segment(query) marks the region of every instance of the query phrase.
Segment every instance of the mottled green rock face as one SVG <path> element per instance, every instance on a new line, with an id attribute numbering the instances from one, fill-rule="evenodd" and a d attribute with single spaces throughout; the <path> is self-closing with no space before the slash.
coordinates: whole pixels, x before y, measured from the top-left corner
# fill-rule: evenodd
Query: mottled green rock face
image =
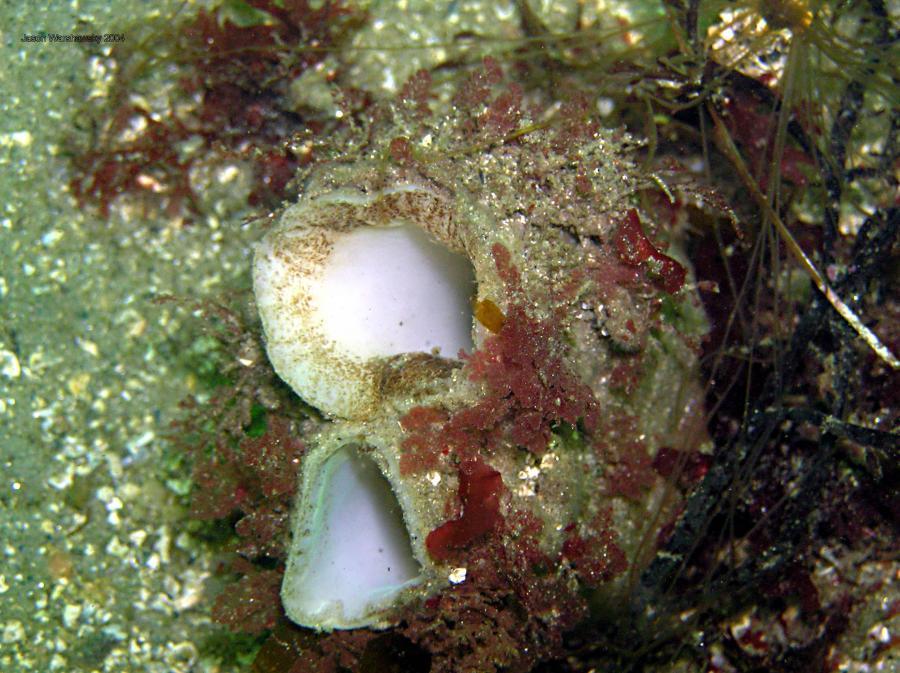
<path id="1" fill-rule="evenodd" d="M 459 584 L 485 582 L 486 569 L 532 557 L 517 581 L 536 590 L 550 582 L 577 600 L 580 586 L 592 588 L 598 600 L 611 599 L 654 553 L 657 533 L 679 507 L 685 486 L 669 481 L 673 466 L 697 456 L 706 441 L 693 344 L 706 328 L 684 266 L 675 257 L 677 232 L 656 225 L 652 211 L 636 209 L 636 193 L 649 186 L 628 158 L 627 139 L 615 139 L 586 120 L 586 110 L 573 104 L 551 128 L 535 129 L 508 143 L 502 140 L 512 129 L 529 127 L 515 88 L 501 89 L 490 65 L 459 90 L 459 106 L 449 119 L 431 120 L 397 109 L 351 163 L 321 164 L 311 172 L 301 201 L 287 209 L 256 250 L 254 284 L 272 365 L 297 393 L 331 419 L 307 445 L 292 523 L 293 540 L 281 593 L 286 612 L 297 623 L 319 629 L 390 626 L 408 609 Z M 423 332 L 447 324 L 453 347 L 423 339 L 407 347 L 385 350 L 381 328 L 403 314 Z M 410 255 L 386 244 L 400 223 L 440 252 Z M 348 298 L 348 286 L 363 279 L 365 288 Z M 367 323 L 368 315 L 384 318 L 385 325 Z"/>

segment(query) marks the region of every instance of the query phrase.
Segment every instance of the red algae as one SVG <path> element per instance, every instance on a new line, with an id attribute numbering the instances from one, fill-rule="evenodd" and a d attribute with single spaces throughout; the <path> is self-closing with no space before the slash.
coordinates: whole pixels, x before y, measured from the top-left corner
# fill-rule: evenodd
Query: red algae
<path id="1" fill-rule="evenodd" d="M 568 155 L 577 155 L 577 150 L 583 142 L 588 141 L 594 137 L 600 125 L 591 113 L 591 107 L 587 96 L 574 90 L 561 107 L 559 115 L 561 121 L 551 142 L 552 149 L 558 153 Z M 575 186 L 579 195 L 586 196 L 593 193 L 593 186 L 585 174 L 583 165 L 579 164 Z"/>
<path id="2" fill-rule="evenodd" d="M 248 492 L 241 482 L 241 473 L 236 464 L 230 460 L 219 455 L 214 455 L 195 463 L 192 475 L 194 488 L 191 499 L 191 513 L 193 517 L 203 520 L 223 519 L 240 508 L 247 498 Z"/>
<path id="3" fill-rule="evenodd" d="M 81 207 L 90 202 L 97 206 L 101 217 L 108 217 L 114 198 L 126 193 L 137 194 L 149 198 L 158 198 L 164 191 L 167 195 L 165 207 L 168 214 L 175 214 L 186 208 L 192 210 L 196 209 L 195 197 L 189 179 L 190 162 L 182 159 L 177 150 L 178 143 L 186 141 L 193 133 L 176 118 L 166 124 L 154 118 L 149 111 L 130 104 L 123 104 L 109 122 L 107 136 L 111 139 L 120 137 L 129 126 L 143 124 L 144 129 L 138 138 L 122 142 L 110 140 L 109 145 L 96 150 L 90 150 L 72 159 L 78 172 L 71 184 L 73 194 Z"/>
<path id="4" fill-rule="evenodd" d="M 437 466 L 441 456 L 446 454 L 447 450 L 440 437 L 442 430 L 443 424 L 447 419 L 447 414 L 439 409 L 431 407 L 413 407 L 400 421 L 401 426 L 408 434 L 401 444 L 400 470 L 403 475 L 427 471 Z"/>
<path id="5" fill-rule="evenodd" d="M 461 514 L 459 518 L 447 522 L 431 532 L 427 537 L 426 546 L 429 552 L 435 559 L 445 560 L 451 557 L 455 551 L 465 547 L 494 530 L 502 519 L 499 512 L 501 495 L 504 488 L 500 473 L 476 457 L 475 459 L 465 460 L 459 465 L 459 498 L 461 505 Z"/>
<path id="6" fill-rule="evenodd" d="M 523 93 L 520 86 L 513 84 L 506 90 L 500 93 L 489 105 L 479 121 L 483 131 L 488 138 L 502 139 L 519 127 L 521 115 L 521 106 Z"/>
<path id="7" fill-rule="evenodd" d="M 262 503 L 252 508 L 235 523 L 234 530 L 239 539 L 237 553 L 249 558 L 280 558 L 284 556 L 286 547 L 285 534 L 289 524 L 290 511 L 284 502 L 275 501 L 271 503 Z"/>
<path id="8" fill-rule="evenodd" d="M 736 90 L 733 97 L 726 106 L 727 114 L 725 120 L 729 131 L 745 152 L 748 160 L 748 165 L 762 190 L 768 190 L 769 170 L 771 169 L 775 144 L 774 139 L 776 127 L 771 109 L 765 109 L 765 104 L 757 94 L 748 91 Z M 781 162 L 778 168 L 780 177 L 801 188 L 809 183 L 808 173 L 814 168 L 814 163 L 807 153 L 791 143 L 781 149 Z"/>
<path id="9" fill-rule="evenodd" d="M 492 535 L 472 544 L 465 554 L 467 577 L 465 582 L 451 587 L 407 613 L 407 625 L 400 627 L 405 636 L 432 654 L 431 673 L 488 673 L 496 671 L 529 671 L 536 661 L 559 656 L 564 648 L 563 635 L 587 616 L 587 604 L 584 598 L 570 588 L 566 573 L 557 572 L 558 564 L 541 550 L 538 539 L 543 527 L 543 522 L 528 511 L 516 510 L 508 515 L 504 526 L 509 538 L 502 541 Z"/>
<path id="10" fill-rule="evenodd" d="M 356 668 L 368 659 L 371 643 L 377 640 L 377 634 L 368 630 L 337 631 L 322 635 L 298 627 L 290 622 L 282 615 L 273 626 L 271 636 L 264 641 L 250 669 L 251 673 L 334 673 L 351 670 L 371 670 Z"/>
<path id="11" fill-rule="evenodd" d="M 607 480 L 607 490 L 610 495 L 623 497 L 633 501 L 639 501 L 647 490 L 656 483 L 658 476 L 651 456 L 639 430 L 639 420 L 633 416 L 622 414 L 617 414 L 606 421 L 598 433 L 595 449 L 602 461 L 610 466 L 610 474 Z"/>
<path id="12" fill-rule="evenodd" d="M 430 114 L 431 111 L 429 103 L 433 96 L 431 89 L 432 85 L 432 79 L 430 73 L 426 70 L 419 70 L 408 79 L 402 88 L 399 97 L 400 102 L 404 104 L 414 111 L 415 116 L 422 118 Z"/>
<path id="13" fill-rule="evenodd" d="M 194 488 L 191 497 L 191 512 L 195 518 L 203 520 L 223 519 L 235 514 L 240 515 L 234 529 L 238 537 L 237 550 L 247 558 L 283 558 L 286 552 L 288 521 L 299 469 L 299 460 L 303 450 L 302 442 L 291 436 L 291 423 L 285 419 L 273 415 L 268 421 L 268 430 L 259 438 L 243 438 L 236 449 L 230 449 L 228 440 L 222 438 L 209 456 L 197 459 L 193 472 Z"/>
<path id="14" fill-rule="evenodd" d="M 686 270 L 681 264 L 658 250 L 643 232 L 639 216 L 636 210 L 632 209 L 626 213 L 625 217 L 620 224 L 613 242 L 620 259 L 627 264 L 634 266 L 644 266 L 650 273 L 659 288 L 671 294 L 678 292 L 684 284 L 686 274 Z"/>
<path id="15" fill-rule="evenodd" d="M 460 137 L 472 143 L 467 151 L 478 151 L 486 146 L 509 142 L 519 128 L 523 113 L 522 106 L 524 91 L 518 83 L 510 83 L 504 88 L 498 87 L 505 79 L 501 66 L 492 58 L 488 57 L 483 60 L 480 68 L 476 68 L 465 82 L 459 87 L 453 100 L 454 106 L 463 113 L 458 129 Z"/>
<path id="16" fill-rule="evenodd" d="M 143 54 L 117 49 L 112 58 L 122 60 L 108 107 L 113 113 L 94 122 L 100 131 L 88 150 L 72 150 L 75 173 L 70 186 L 80 206 L 93 205 L 103 217 L 109 217 L 113 203 L 123 195 L 137 200 L 147 213 L 162 209 L 170 217 L 200 216 L 203 207 L 190 173 L 198 166 L 224 166 L 234 161 L 251 164 L 252 183 L 246 202 L 253 207 L 273 207 L 286 197 L 288 183 L 299 167 L 313 160 L 309 144 L 301 151 L 288 150 L 285 141 L 295 134 L 314 137 L 333 121 L 312 110 L 294 110 L 288 103 L 287 87 L 293 80 L 322 61 L 327 47 L 337 45 L 356 24 L 360 15 L 340 2 L 327 2 L 315 8 L 305 0 L 251 0 L 247 4 L 269 20 L 253 25 L 235 25 L 224 8 L 203 9 L 179 26 L 173 52 Z M 164 109 L 154 110 L 132 101 L 141 100 L 140 82 L 127 80 L 129 74 L 144 70 L 139 58 L 175 61 L 173 80 L 178 83 Z"/>
<path id="17" fill-rule="evenodd" d="M 518 269 L 512 264 L 509 250 L 500 243 L 496 243 L 491 247 L 492 254 L 498 274 L 501 279 L 505 284 L 508 292 L 513 293 L 521 290 L 521 278 Z"/>
<path id="18" fill-rule="evenodd" d="M 592 520 L 583 533 L 576 532 L 574 524 L 562 546 L 561 557 L 573 564 L 580 580 L 587 586 L 596 587 L 613 579 L 627 570 L 629 565 L 624 552 L 617 542 L 618 536 L 613 528 L 611 512 L 607 509 L 602 511 Z"/>
<path id="19" fill-rule="evenodd" d="M 465 109 L 474 109 L 487 102 L 494 92 L 495 86 L 503 81 L 503 72 L 499 63 L 491 57 L 486 57 L 482 63 L 482 68 L 475 69 L 469 77 L 459 88 L 453 99 L 454 104 Z"/>
<path id="20" fill-rule="evenodd" d="M 696 452 L 680 451 L 668 446 L 663 446 L 658 449 L 653 461 L 653 469 L 663 477 L 677 479 L 682 486 L 687 487 L 701 480 L 708 472 L 711 460 L 710 456 Z"/>
<path id="21" fill-rule="evenodd" d="M 288 436 L 289 422 L 275 417 L 270 422 L 272 428 L 261 437 L 247 440 L 235 451 L 224 450 L 221 444 L 212 458 L 199 461 L 195 467 L 192 513 L 198 519 L 223 519 L 237 513 L 234 571 L 242 575 L 241 579 L 217 598 L 213 611 L 214 620 L 235 631 L 257 634 L 271 628 L 281 613 L 279 593 L 287 542 L 290 508 L 296 483 L 302 444 Z M 280 562 L 276 568 L 258 565 L 250 560 L 273 559 Z"/>
<path id="22" fill-rule="evenodd" d="M 289 520 L 304 444 L 297 438 L 298 420 L 296 410 L 288 416 L 286 395 L 274 383 L 274 374 L 262 359 L 258 336 L 248 329 L 241 314 L 217 303 L 190 307 L 206 320 L 205 331 L 218 344 L 213 352 L 204 352 L 205 366 L 216 367 L 212 396 L 203 403 L 190 397 L 181 404 L 187 416 L 173 424 L 170 436 L 173 446 L 193 461 L 193 489 L 190 495 L 191 514 L 195 519 L 233 521 L 235 536 L 229 546 L 234 552 L 233 572 L 243 576 L 217 597 L 212 617 L 232 630 L 256 634 L 271 628 L 281 616 L 279 592 L 288 538 Z M 178 301 L 165 296 L 160 302 Z"/>
<path id="23" fill-rule="evenodd" d="M 218 597 L 213 607 L 213 619 L 233 631 L 257 635 L 275 626 L 281 611 L 279 595 L 282 573 L 278 570 L 265 570 L 239 557 L 234 562 L 234 571 L 242 574 L 241 579 Z"/>
<path id="24" fill-rule="evenodd" d="M 401 469 L 405 474 L 434 468 L 440 457 L 451 452 L 464 459 L 481 450 L 491 450 L 507 440 L 538 455 L 546 449 L 554 425 L 562 421 L 574 426 L 580 423 L 590 432 L 597 426 L 599 410 L 591 390 L 566 368 L 561 358 L 552 351 L 555 331 L 550 324 L 530 319 L 521 307 L 512 306 L 499 333 L 486 339 L 481 349 L 465 358 L 470 380 L 486 383 L 487 394 L 473 405 L 455 412 L 443 423 L 436 412 L 414 408 L 400 424 L 409 433 L 402 446 Z"/>
<path id="25" fill-rule="evenodd" d="M 412 149 L 408 138 L 402 136 L 393 139 L 390 144 L 389 151 L 391 159 L 396 163 L 403 166 L 410 165 L 413 161 Z"/>
<path id="26" fill-rule="evenodd" d="M 431 426 L 436 423 L 440 423 L 447 420 L 447 414 L 443 411 L 434 407 L 420 407 L 413 407 L 408 413 L 401 418 L 400 423 L 404 430 L 408 431 L 414 431 L 423 430 Z"/>
<path id="27" fill-rule="evenodd" d="M 252 475 L 264 497 L 269 498 L 277 496 L 292 496 L 296 485 L 296 476 L 299 469 L 300 456 L 303 452 L 303 444 L 291 434 L 291 424 L 283 417 L 274 416 L 267 420 L 267 430 L 261 437 L 247 437 L 241 441 L 240 448 L 241 459 Z"/>
<path id="28" fill-rule="evenodd" d="M 471 355 L 468 362 L 470 380 L 485 382 L 494 400 L 505 400 L 509 403 L 503 419 L 509 427 L 513 441 L 535 453 L 541 453 L 549 440 L 552 424 L 563 420 L 573 426 L 581 422 L 588 431 L 596 427 L 599 410 L 591 390 L 570 371 L 556 352 L 555 329 L 550 323 L 535 320 L 529 317 L 521 306 L 514 305 L 509 308 L 507 318 L 499 334 L 486 338 L 482 348 Z"/>
<path id="29" fill-rule="evenodd" d="M 588 275 L 594 283 L 598 294 L 601 299 L 608 301 L 614 298 L 619 288 L 628 289 L 635 289 L 641 286 L 643 279 L 643 275 L 640 270 L 633 265 L 624 263 L 618 256 L 607 250 L 598 252 L 596 261 L 589 266 L 587 270 Z"/>
<path id="30" fill-rule="evenodd" d="M 548 322 L 531 319 L 521 305 L 512 304 L 505 315 L 497 309 L 498 316 L 488 308 L 488 319 L 499 330 L 487 338 L 480 349 L 464 357 L 469 379 L 486 385 L 486 394 L 471 406 L 455 411 L 443 422 L 439 411 L 414 408 L 400 423 L 408 434 L 402 445 L 401 468 L 404 474 L 435 468 L 441 455 L 452 453 L 464 459 L 481 450 L 492 450 L 507 441 L 537 454 L 543 453 L 550 439 L 554 425 L 562 421 L 576 427 L 580 422 L 589 433 L 597 426 L 599 410 L 592 391 L 567 368 L 559 354 L 557 329 Z M 519 272 L 511 262 L 508 249 L 495 243 L 493 252 L 498 271 L 511 294 L 522 288 Z"/>

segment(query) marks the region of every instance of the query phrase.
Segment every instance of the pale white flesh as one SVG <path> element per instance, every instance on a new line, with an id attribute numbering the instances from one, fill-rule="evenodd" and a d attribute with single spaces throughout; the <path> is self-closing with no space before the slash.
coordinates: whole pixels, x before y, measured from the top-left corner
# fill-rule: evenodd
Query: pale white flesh
<path id="1" fill-rule="evenodd" d="M 348 447 L 338 451 L 325 462 L 314 490 L 314 501 L 306 512 L 312 514 L 303 526 L 294 528 L 302 537 L 293 544 L 300 553 L 292 555 L 282 586 L 282 599 L 287 615 L 298 624 L 322 628 L 349 628 L 377 624 L 379 614 L 401 590 L 416 583 L 420 573 L 420 567 L 414 556 L 399 504 L 388 483 L 373 460 L 355 449 Z"/>
<path id="2" fill-rule="evenodd" d="M 466 258 L 433 241 L 419 228 L 408 224 L 394 223 L 389 227 L 359 227 L 337 238 L 312 295 L 315 315 L 320 319 L 324 335 L 346 353 L 364 359 L 415 352 L 438 353 L 445 358 L 455 358 L 461 349 L 471 351 L 472 314 L 470 304 L 474 283 L 472 267 Z"/>

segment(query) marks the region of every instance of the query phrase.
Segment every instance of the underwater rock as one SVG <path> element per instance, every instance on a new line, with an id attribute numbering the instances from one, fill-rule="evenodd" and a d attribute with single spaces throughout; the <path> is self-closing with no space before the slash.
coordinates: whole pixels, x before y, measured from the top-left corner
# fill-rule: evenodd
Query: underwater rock
<path id="1" fill-rule="evenodd" d="M 587 122 L 583 103 L 565 107 L 562 121 L 554 126 L 531 125 L 519 106 L 521 95 L 513 87 L 494 96 L 495 74 L 487 64 L 486 74 L 461 87 L 458 118 L 440 122 L 399 116 L 371 134 L 374 140 L 351 161 L 322 163 L 308 172 L 301 201 L 286 210 L 255 250 L 254 286 L 270 360 L 278 374 L 305 400 L 331 419 L 306 444 L 281 597 L 286 613 L 295 623 L 321 630 L 390 626 L 402 618 L 401 609 L 473 583 L 513 582 L 512 593 L 540 603 L 533 588 L 550 580 L 580 601 L 578 586 L 589 588 L 593 604 L 613 604 L 650 559 L 692 484 L 677 469 L 708 448 L 696 359 L 697 342 L 708 327 L 674 244 L 678 233 L 655 223 L 652 213 L 638 208 L 638 190 L 654 188 L 628 158 L 631 140 Z M 545 629 L 564 619 L 548 607 L 538 618 Z M 508 143 L 501 139 L 519 124 L 532 130 Z M 666 471 L 653 462 L 662 451 Z"/>

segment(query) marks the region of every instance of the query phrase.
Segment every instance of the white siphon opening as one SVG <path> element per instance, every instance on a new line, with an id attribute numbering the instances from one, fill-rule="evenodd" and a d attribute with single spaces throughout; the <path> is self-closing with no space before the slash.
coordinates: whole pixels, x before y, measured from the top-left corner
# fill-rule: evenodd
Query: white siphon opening
<path id="1" fill-rule="evenodd" d="M 360 227 L 336 238 L 322 274 L 312 292 L 314 312 L 321 324 L 325 336 L 344 351 L 361 358 L 379 357 L 418 352 L 434 353 L 446 358 L 456 358 L 460 350 L 472 351 L 472 298 L 475 292 L 475 277 L 471 263 L 465 256 L 454 252 L 432 239 L 419 227 L 399 221 L 385 227 Z"/>
<path id="2" fill-rule="evenodd" d="M 310 625 L 325 621 L 338 628 L 366 623 L 368 613 L 386 606 L 396 594 L 419 579 L 421 568 L 414 556 L 400 505 L 388 482 L 372 458 L 349 445 L 338 451 L 324 463 L 314 494 L 314 502 L 303 506 L 313 519 L 304 534 L 302 554 L 285 577 L 283 600 L 288 615 L 298 623 Z"/>

